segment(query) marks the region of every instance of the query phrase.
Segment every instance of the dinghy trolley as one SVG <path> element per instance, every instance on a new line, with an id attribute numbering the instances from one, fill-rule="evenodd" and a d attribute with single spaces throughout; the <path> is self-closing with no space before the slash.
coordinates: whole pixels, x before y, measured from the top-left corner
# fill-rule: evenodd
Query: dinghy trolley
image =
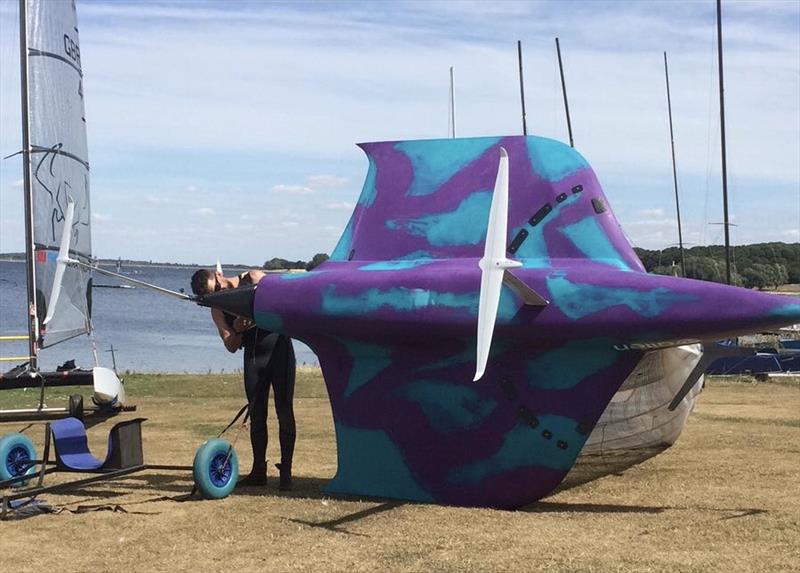
<path id="1" fill-rule="evenodd" d="M 225 440 L 218 438 L 204 442 L 198 449 L 192 467 L 171 465 L 144 464 L 141 425 L 147 418 L 138 418 L 117 423 L 109 431 L 107 455 L 102 460 L 90 452 L 85 426 L 81 420 L 70 417 L 45 424 L 44 449 L 43 458 L 38 458 L 34 444 L 26 434 L 14 433 L 0 437 L 0 489 L 17 488 L 3 495 L 0 516 L 4 520 L 15 501 L 35 497 L 44 493 L 61 491 L 150 469 L 161 470 L 192 470 L 195 484 L 192 493 L 198 491 L 205 499 L 220 499 L 228 496 L 235 487 L 239 473 L 238 458 L 233 446 Z M 67 482 L 47 486 L 43 484 L 45 475 L 55 472 L 91 473 L 95 475 Z M 32 479 L 37 481 L 33 487 L 23 489 Z M 52 445 L 54 460 L 49 459 Z"/>

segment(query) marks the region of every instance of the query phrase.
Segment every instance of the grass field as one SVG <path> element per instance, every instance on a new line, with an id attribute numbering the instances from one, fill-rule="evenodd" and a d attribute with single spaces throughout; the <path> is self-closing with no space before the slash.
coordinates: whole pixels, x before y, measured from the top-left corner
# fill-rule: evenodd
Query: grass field
<path id="1" fill-rule="evenodd" d="M 800 565 L 800 386 L 797 382 L 754 384 L 718 379 L 709 383 L 682 437 L 674 447 L 637 465 L 609 456 L 582 461 L 558 493 L 516 512 L 445 507 L 372 499 L 329 498 L 320 489 L 336 470 L 336 453 L 330 409 L 319 371 L 300 371 L 295 402 L 299 431 L 295 463 L 295 491 L 279 493 L 274 472 L 267 488 L 246 488 L 221 501 L 182 500 L 191 488 L 190 472 L 150 471 L 86 487 L 66 495 L 44 495 L 49 504 L 66 509 L 62 513 L 0 523 L 0 563 L 3 571 L 370 571 L 722 571 L 797 571 Z M 199 443 L 218 432 L 244 403 L 238 376 L 131 376 L 125 384 L 139 411 L 124 417 L 145 416 L 144 445 L 147 463 L 190 465 Z M 114 419 L 89 429 L 92 450 L 103 455 L 108 431 Z M 33 405 L 34 394 L 14 391 L 0 394 L 1 407 Z M 238 449 L 244 471 L 250 468 L 248 437 L 242 435 Z M 48 393 L 50 405 L 62 405 L 69 391 Z M 26 431 L 41 448 L 41 427 Z M 22 423 L 0 425 L 1 433 L 18 430 Z M 270 456 L 277 456 L 277 440 L 270 441 Z M 79 507 L 98 511 L 73 513 Z M 103 510 L 116 505 L 125 512 Z M 274 414 L 269 427 L 276 434 Z"/>

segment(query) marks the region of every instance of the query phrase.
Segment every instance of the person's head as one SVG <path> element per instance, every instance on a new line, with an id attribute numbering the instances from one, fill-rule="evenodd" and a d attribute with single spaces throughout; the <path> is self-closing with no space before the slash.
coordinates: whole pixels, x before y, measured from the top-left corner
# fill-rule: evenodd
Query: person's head
<path id="1" fill-rule="evenodd" d="M 195 295 L 200 296 L 235 286 L 230 279 L 227 278 L 219 272 L 213 272 L 207 269 L 200 269 L 193 274 L 191 278 L 191 285 L 192 291 Z"/>

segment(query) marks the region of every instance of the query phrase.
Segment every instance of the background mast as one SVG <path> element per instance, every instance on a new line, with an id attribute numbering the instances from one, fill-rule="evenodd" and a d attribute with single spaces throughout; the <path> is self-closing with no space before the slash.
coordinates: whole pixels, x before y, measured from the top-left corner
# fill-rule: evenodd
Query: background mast
<path id="1" fill-rule="evenodd" d="M 456 137 L 456 112 L 455 108 L 454 85 L 454 69 L 452 66 L 449 68 L 450 78 L 450 121 L 452 129 L 451 135 L 452 139 Z"/>
<path id="2" fill-rule="evenodd" d="M 676 165 L 673 124 L 671 106 L 670 88 L 667 59 L 667 54 L 665 50 L 664 55 L 664 61 L 669 121 L 673 174 L 675 198 L 676 207 L 680 257 L 681 271 L 681 276 L 686 277 L 686 273 L 684 253 L 679 199 Z"/>
<path id="3" fill-rule="evenodd" d="M 730 224 L 729 221 L 727 183 L 726 141 L 725 128 L 723 60 L 722 43 L 721 8 L 721 0 L 717 0 L 716 4 L 718 49 L 719 96 L 720 101 L 721 143 L 722 177 L 723 195 L 725 249 L 726 263 L 726 279 L 729 286 L 732 282 L 729 228 Z"/>
<path id="4" fill-rule="evenodd" d="M 574 145 L 568 101 L 565 83 L 565 79 L 562 61 L 559 40 L 557 36 L 555 39 L 561 82 L 566 115 L 570 146 L 574 148 Z"/>
<path id="5" fill-rule="evenodd" d="M 523 135 L 527 136 L 526 112 L 525 105 L 524 87 L 523 68 L 522 54 L 521 41 L 518 40 L 517 44 L 518 50 L 518 57 L 519 77 L 520 89 L 521 105 L 522 115 Z"/>
<path id="6" fill-rule="evenodd" d="M 21 96 L 23 173 L 25 216 L 25 237 L 27 288 L 27 317 L 29 340 L 30 369 L 36 371 L 38 366 L 38 351 L 39 327 L 34 266 L 35 249 L 33 242 L 33 221 L 31 177 L 28 81 L 27 26 L 27 9 L 26 0 L 19 0 L 20 22 L 20 74 Z"/>

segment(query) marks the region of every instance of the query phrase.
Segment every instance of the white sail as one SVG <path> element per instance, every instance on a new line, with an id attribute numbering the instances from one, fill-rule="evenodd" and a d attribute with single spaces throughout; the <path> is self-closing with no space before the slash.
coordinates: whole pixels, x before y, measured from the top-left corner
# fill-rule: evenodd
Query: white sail
<path id="1" fill-rule="evenodd" d="M 22 0 L 25 13 L 26 52 L 23 56 L 27 70 L 28 168 L 31 199 L 31 219 L 37 315 L 40 329 L 41 346 L 50 346 L 90 330 L 90 277 L 85 269 L 72 265 L 65 269 L 61 288 L 53 309 L 49 309 L 52 288 L 68 203 L 74 201 L 74 216 L 70 231 L 69 253 L 71 258 L 88 262 L 91 258 L 89 172 L 83 94 L 83 83 L 75 1 Z M 41 323 L 48 312 L 51 316 L 46 326 Z"/>

